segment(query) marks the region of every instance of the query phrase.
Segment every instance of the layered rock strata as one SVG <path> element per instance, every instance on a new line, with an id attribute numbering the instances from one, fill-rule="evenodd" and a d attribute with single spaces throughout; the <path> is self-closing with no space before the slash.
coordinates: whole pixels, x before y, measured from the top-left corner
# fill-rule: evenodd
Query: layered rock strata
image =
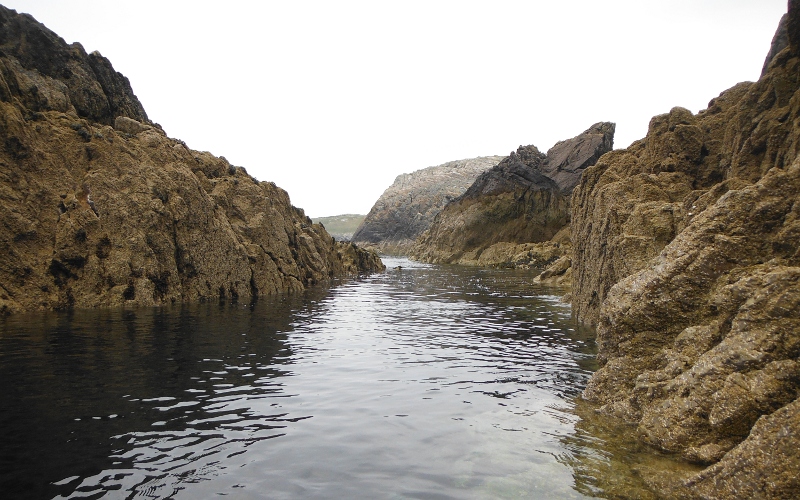
<path id="1" fill-rule="evenodd" d="M 592 378 L 583 397 L 598 404 L 602 412 L 638 425 L 638 435 L 647 443 L 710 467 L 663 492 L 664 496 L 694 498 L 794 498 L 800 486 L 797 470 L 800 465 L 800 362 L 800 69 L 800 1 L 791 1 L 787 21 L 786 47 L 780 50 L 781 38 L 777 34 L 765 73 L 757 83 L 740 83 L 711 101 L 707 109 L 695 115 L 680 107 L 652 119 L 647 136 L 624 150 L 608 153 L 585 172 L 572 197 L 573 310 L 581 320 L 596 325 L 601 367 Z"/>
<path id="2" fill-rule="evenodd" d="M 496 166 L 480 175 L 464 194 L 447 204 L 434 220 L 429 230 L 420 237 L 412 251 L 414 259 L 432 263 L 485 264 L 501 264 L 501 262 L 491 262 L 483 255 L 486 250 L 501 244 L 525 244 L 549 241 L 570 222 L 569 197 L 584 170 L 613 147 L 614 123 L 598 123 L 574 138 L 557 143 L 545 155 L 534 146 L 521 146 Z M 525 250 L 520 248 L 512 253 L 518 253 Z"/>
<path id="3" fill-rule="evenodd" d="M 113 70 L 110 62 L 97 53 L 87 54 L 79 44 L 69 45 L 31 17 L 0 6 L 0 253 L 0 313 L 6 314 L 22 310 L 165 303 L 211 297 L 231 299 L 299 289 L 338 274 L 382 269 L 378 256 L 349 245 L 337 244 L 324 230 L 291 205 L 287 193 L 269 182 L 259 182 L 222 158 L 189 149 L 182 141 L 168 138 L 158 125 L 150 122 L 126 78 Z"/>
<path id="4" fill-rule="evenodd" d="M 406 254 L 413 245 L 417 237 L 429 228 L 434 218 L 449 201 L 463 194 L 479 174 L 496 165 L 504 158 L 500 156 L 488 156 L 451 162 L 423 169 L 407 174 L 400 174 L 391 186 L 387 188 L 371 209 L 366 218 L 353 235 L 352 240 L 359 244 L 375 248 L 383 253 L 396 254 Z"/>

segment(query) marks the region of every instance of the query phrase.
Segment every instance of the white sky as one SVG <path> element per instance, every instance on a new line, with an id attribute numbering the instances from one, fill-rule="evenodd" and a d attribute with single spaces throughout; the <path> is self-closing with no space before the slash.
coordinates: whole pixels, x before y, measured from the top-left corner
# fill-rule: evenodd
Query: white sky
<path id="1" fill-rule="evenodd" d="M 490 155 L 505 155 L 523 144 L 534 144 L 542 151 L 600 121 L 617 122 L 615 147 L 624 147 L 645 135 L 650 118 L 679 104 L 696 112 L 706 107 L 709 100 L 738 82 L 757 79 L 779 19 L 786 10 L 787 0 L 719 0 L 379 1 L 208 1 L 4 0 L 3 5 L 32 15 L 70 43 L 79 41 L 88 52 L 99 50 L 129 80 L 151 119 L 161 124 L 169 136 L 184 140 L 189 147 L 223 156 L 260 180 L 273 181 L 289 192 L 293 203 L 312 217 L 366 212 L 397 175 L 453 160 Z"/>

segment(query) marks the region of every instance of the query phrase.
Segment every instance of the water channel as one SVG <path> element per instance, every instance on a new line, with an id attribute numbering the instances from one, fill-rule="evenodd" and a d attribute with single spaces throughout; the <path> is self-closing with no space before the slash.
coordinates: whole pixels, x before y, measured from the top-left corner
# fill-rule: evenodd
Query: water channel
<path id="1" fill-rule="evenodd" d="M 293 295 L 261 299 L 253 304 L 210 303 L 165 307 L 26 314 L 0 320 L 0 489 L 11 498 L 258 498 L 381 498 L 392 499 L 609 497 L 625 490 L 633 499 L 648 495 L 636 477 L 636 450 L 610 441 L 607 434 L 578 415 L 576 398 L 595 369 L 593 332 L 574 323 L 569 306 L 558 300 L 563 290 L 533 286 L 533 271 L 434 266 L 386 258 L 387 272 Z"/>

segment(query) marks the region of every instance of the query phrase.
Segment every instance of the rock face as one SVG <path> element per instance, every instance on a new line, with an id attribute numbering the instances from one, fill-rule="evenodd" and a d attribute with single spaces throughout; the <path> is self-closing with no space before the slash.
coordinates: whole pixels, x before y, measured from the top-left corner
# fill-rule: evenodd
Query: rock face
<path id="1" fill-rule="evenodd" d="M 786 22 L 788 46 L 770 58 L 767 70 L 758 82 L 738 84 L 711 101 L 708 108 L 695 115 L 681 107 L 652 119 L 647 136 L 624 150 L 605 154 L 596 165 L 587 169 L 572 196 L 573 310 L 581 320 L 597 325 L 600 369 L 592 378 L 583 397 L 600 405 L 601 411 L 638 425 L 638 433 L 645 442 L 710 467 L 663 494 L 668 497 L 707 498 L 794 498 L 800 488 L 800 407 L 797 400 L 800 389 L 800 80 L 800 1 L 791 1 Z"/>
<path id="2" fill-rule="evenodd" d="M 523 244 L 548 241 L 569 223 L 569 194 L 577 183 L 584 169 L 594 164 L 600 156 L 613 148 L 613 136 L 615 127 L 614 123 L 597 123 L 573 139 L 559 142 L 544 155 L 534 146 L 521 146 L 496 166 L 480 175 L 465 193 L 448 204 L 436 217 L 429 230 L 420 237 L 412 252 L 414 258 L 427 262 L 471 264 L 480 263 L 483 251 L 499 243 Z"/>
<path id="3" fill-rule="evenodd" d="M 300 289 L 336 274 L 382 269 L 378 256 L 337 242 L 290 204 L 288 194 L 273 184 L 255 181 L 245 171 L 207 153 L 189 150 L 181 141 L 168 138 L 159 126 L 150 122 L 127 80 L 98 54 L 87 55 L 79 44 L 69 45 L 31 17 L 0 7 L 0 251 L 0 314 L 21 310 L 165 303 L 209 297 L 233 298 Z"/>
<path id="4" fill-rule="evenodd" d="M 595 124 L 578 136 L 564 141 L 560 141 L 548 150 L 546 161 L 540 170 L 543 174 L 556 182 L 562 193 L 568 196 L 579 182 L 583 171 L 588 167 L 594 165 L 603 154 L 613 149 L 613 141 L 615 129 L 615 124 L 606 121 Z"/>
<path id="5" fill-rule="evenodd" d="M 374 205 L 364 221 L 354 234 L 352 240 L 357 243 L 374 247 L 385 253 L 396 254 L 404 254 L 408 252 L 418 236 L 428 229 L 433 219 L 450 200 L 463 194 L 479 174 L 498 164 L 504 158 L 499 156 L 489 156 L 450 162 L 398 176 L 394 182 L 382 195 Z"/>

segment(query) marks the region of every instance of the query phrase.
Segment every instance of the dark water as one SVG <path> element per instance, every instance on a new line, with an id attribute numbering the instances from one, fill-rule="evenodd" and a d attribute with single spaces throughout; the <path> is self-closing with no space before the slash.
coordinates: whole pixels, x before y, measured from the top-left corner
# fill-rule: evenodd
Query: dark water
<path id="1" fill-rule="evenodd" d="M 255 304 L 216 304 L 13 316 L 0 322 L 0 489 L 7 498 L 206 498 L 222 495 L 237 498 L 574 498 L 604 494 L 601 475 L 609 473 L 604 438 L 584 428 L 573 403 L 594 369 L 593 333 L 577 326 L 553 289 L 534 287 L 529 272 L 426 266 L 386 258 L 387 273 L 297 295 L 260 300 Z"/>

